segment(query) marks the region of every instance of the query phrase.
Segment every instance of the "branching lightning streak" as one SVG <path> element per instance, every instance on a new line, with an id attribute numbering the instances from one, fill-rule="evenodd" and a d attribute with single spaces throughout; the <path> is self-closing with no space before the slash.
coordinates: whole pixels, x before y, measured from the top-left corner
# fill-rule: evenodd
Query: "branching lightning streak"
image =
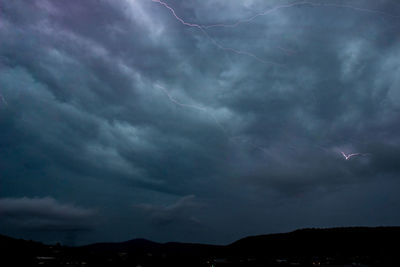
<path id="1" fill-rule="evenodd" d="M 308 1 L 302 1 L 276 6 L 263 11 L 245 19 L 241 19 L 229 24 L 223 23 L 204 25 L 187 22 L 176 14 L 176 10 L 161 0 L 150 0 L 161 5 L 162 5 L 169 10 L 177 21 L 186 26 L 196 28 L 202 32 L 214 45 L 220 49 L 238 54 L 245 55 L 265 64 L 273 64 L 282 66 L 284 65 L 278 63 L 264 60 L 251 53 L 224 46 L 215 40 L 206 30 L 207 29 L 220 27 L 233 28 L 245 23 L 249 23 L 261 16 L 267 15 L 278 10 L 299 6 L 326 7 L 344 8 L 362 12 L 373 13 L 393 18 L 400 18 L 400 16 L 391 14 L 378 10 L 364 8 L 343 4 L 319 3 Z M 226 131 L 214 114 L 210 113 L 206 108 L 199 106 L 182 103 L 177 100 L 171 95 L 167 89 L 159 85 L 154 85 L 166 94 L 170 101 L 180 106 L 199 110 L 206 113 L 213 118 L 213 119 L 226 135 Z M 353 157 L 367 155 L 363 153 L 355 153 L 347 154 L 342 151 L 340 151 L 345 160 L 348 160 Z M 297 52 L 280 47 L 277 47 L 289 55 Z M 265 148 L 256 145 L 251 142 L 251 146 L 264 152 L 266 152 Z M 232 141 L 235 138 L 229 137 Z"/>
<path id="2" fill-rule="evenodd" d="M 345 159 L 345 160 L 349 160 L 351 157 L 365 155 L 362 153 L 355 153 L 347 154 L 347 155 L 342 151 L 340 151 L 343 156 Z"/>
<path id="3" fill-rule="evenodd" d="M 152 0 L 150 1 L 158 3 L 164 6 L 171 11 L 175 18 L 183 24 L 187 26 L 194 27 L 201 29 L 203 27 L 198 24 L 194 24 L 185 22 L 185 21 L 176 14 L 175 10 L 166 3 L 160 0 Z"/>
<path id="4" fill-rule="evenodd" d="M 379 14 L 385 16 L 393 18 L 400 18 L 400 16 L 395 15 L 378 10 L 369 9 L 365 8 L 362 8 L 350 5 L 333 4 L 325 3 L 313 3 L 310 5 L 317 6 L 321 6 L 332 7 L 343 8 L 352 9 L 356 11 Z"/>
<path id="5" fill-rule="evenodd" d="M 223 126 L 218 120 L 214 114 L 210 112 L 205 108 L 200 106 L 188 104 L 180 102 L 173 97 L 167 89 L 162 86 L 158 84 L 155 84 L 154 86 L 162 90 L 167 96 L 170 101 L 179 106 L 189 108 L 195 109 L 203 112 L 212 117 L 215 122 L 222 131 L 226 134 L 226 130 Z"/>
<path id="6" fill-rule="evenodd" d="M 168 90 L 160 85 L 157 84 L 154 86 L 162 90 L 167 96 L 171 102 L 175 103 L 175 104 L 183 107 L 187 107 L 199 110 L 205 112 L 207 112 L 208 111 L 204 108 L 200 106 L 193 105 L 182 103 L 177 100 L 170 94 Z"/>
<path id="7" fill-rule="evenodd" d="M 205 108 L 201 106 L 194 105 L 183 103 L 174 98 L 166 88 L 158 84 L 153 85 L 163 91 L 170 101 L 175 104 L 182 107 L 195 109 L 203 112 L 210 116 L 215 122 L 222 131 L 227 137 L 229 140 L 242 139 L 244 138 L 239 137 L 235 137 L 231 136 L 220 122 L 213 113 L 210 112 Z M 264 148 L 260 146 L 256 145 L 251 142 L 249 142 L 250 146 L 263 152 L 264 153 L 268 153 L 268 151 Z"/>
<path id="8" fill-rule="evenodd" d="M 153 2 L 158 3 L 162 5 L 167 8 L 180 23 L 186 26 L 193 27 L 198 29 L 216 46 L 220 49 L 223 50 L 235 53 L 241 55 L 245 55 L 251 57 L 256 60 L 262 63 L 267 64 L 273 64 L 278 66 L 282 66 L 284 65 L 275 62 L 269 61 L 267 61 L 256 56 L 256 55 L 249 52 L 236 49 L 228 47 L 222 45 L 209 35 L 204 26 L 197 24 L 193 23 L 189 23 L 185 21 L 180 17 L 176 14 L 175 10 L 166 3 L 160 0 L 150 0 Z"/>
<path id="9" fill-rule="evenodd" d="M 230 24 L 223 24 L 223 23 L 207 25 L 201 26 L 206 29 L 210 28 L 221 27 L 235 27 L 241 24 L 250 22 L 257 18 L 257 17 L 266 15 L 280 9 L 293 7 L 299 5 L 303 5 L 310 4 L 310 2 L 306 2 L 305 1 L 301 2 L 297 2 L 289 4 L 277 6 L 274 7 L 266 10 L 260 13 L 258 13 L 246 19 L 242 19 Z"/>
<path id="10" fill-rule="evenodd" d="M 232 28 L 244 23 L 248 23 L 252 21 L 258 17 L 267 15 L 278 10 L 298 6 L 302 6 L 307 5 L 317 7 L 331 7 L 352 9 L 358 11 L 378 14 L 395 18 L 400 18 L 400 16 L 398 16 L 381 11 L 358 7 L 350 5 L 341 4 L 319 3 L 312 2 L 308 1 L 303 1 L 286 4 L 273 7 L 256 14 L 246 19 L 242 19 L 237 21 L 233 23 L 227 24 L 222 23 L 207 25 L 203 25 L 195 23 L 191 23 L 187 22 L 176 14 L 176 11 L 170 6 L 166 3 L 161 0 L 151 0 L 151 1 L 162 5 L 170 11 L 176 19 L 182 24 L 189 27 L 193 27 L 198 29 L 216 46 L 220 49 L 238 54 L 247 56 L 252 58 L 262 63 L 267 64 L 272 64 L 280 66 L 284 66 L 275 62 L 267 61 L 263 59 L 258 57 L 254 54 L 249 52 L 236 49 L 228 47 L 222 45 L 209 35 L 206 29 L 220 27 L 230 27 Z"/>
<path id="11" fill-rule="evenodd" d="M 352 9 L 358 11 L 379 14 L 390 17 L 395 18 L 400 18 L 400 16 L 398 16 L 381 11 L 357 7 L 349 5 L 332 4 L 326 3 L 318 3 L 307 1 L 299 1 L 301 2 L 296 2 L 288 4 L 276 6 L 256 14 L 246 19 L 240 19 L 233 23 L 227 24 L 222 23 L 206 25 L 199 26 L 205 29 L 213 28 L 218 27 L 236 27 L 241 24 L 248 23 L 252 21 L 258 17 L 267 15 L 275 11 L 282 9 L 289 8 L 297 6 L 302 6 L 307 5 L 317 7 L 330 7 L 343 8 Z"/>
<path id="12" fill-rule="evenodd" d="M 229 136 L 229 135 L 224 127 L 219 121 L 215 115 L 207 110 L 206 108 L 201 106 L 183 103 L 179 101 L 174 97 L 171 94 L 166 88 L 158 84 L 153 85 L 164 92 L 163 93 L 167 96 L 170 101 L 176 105 L 181 107 L 194 109 L 205 113 L 212 118 L 224 134 L 228 136 L 229 140 L 242 139 L 244 139 L 238 136 L 237 137 Z M 346 159 L 344 160 L 349 160 L 353 157 L 357 156 L 361 156 L 368 155 L 368 152 L 367 154 L 363 153 L 354 153 L 346 154 L 345 152 L 341 151 L 340 150 L 341 155 Z M 249 141 L 250 146 L 263 152 L 264 153 L 268 153 L 267 149 L 261 146 L 255 145 L 254 143 L 250 142 Z M 323 150 L 327 150 L 321 146 L 317 146 Z"/>

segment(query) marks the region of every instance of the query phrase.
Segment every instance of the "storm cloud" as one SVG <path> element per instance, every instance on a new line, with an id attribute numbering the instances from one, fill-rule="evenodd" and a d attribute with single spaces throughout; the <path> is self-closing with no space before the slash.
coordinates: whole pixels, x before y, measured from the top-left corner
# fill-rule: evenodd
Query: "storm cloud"
<path id="1" fill-rule="evenodd" d="M 311 1 L 307 2 L 269 1 L 194 1 L 109 0 L 67 1 L 36 0 L 32 1 L 7 1 L 1 5 L 0 34 L 0 212 L 10 218 L 38 214 L 56 225 L 65 218 L 72 219 L 71 228 L 82 217 L 83 223 L 95 209 L 98 222 L 79 242 L 112 241 L 143 237 L 159 241 L 178 241 L 227 243 L 246 235 L 292 230 L 296 228 L 351 225 L 399 225 L 400 153 L 400 5 L 392 0 Z M 342 153 L 363 153 L 346 161 Z M 21 236 L 27 227 L 20 225 Z M 42 224 L 28 220 L 35 227 Z M 73 207 L 62 203 L 77 203 Z"/>
<path id="2" fill-rule="evenodd" d="M 32 199 L 24 197 L 25 198 L 6 198 L 0 199 L 0 213 L 2 218 L 11 222 L 19 227 L 31 229 L 44 230 L 58 230 L 62 231 L 67 230 L 81 230 L 90 228 L 91 223 L 88 220 L 93 217 L 94 211 L 89 210 L 59 203 L 52 198 L 34 198 Z"/>
<path id="3" fill-rule="evenodd" d="M 158 225 L 162 225 L 177 224 L 177 220 L 185 220 L 190 221 L 197 222 L 196 218 L 192 216 L 189 217 L 186 213 L 191 212 L 195 212 L 196 209 L 202 206 L 194 201 L 195 197 L 196 196 L 190 195 L 183 197 L 174 203 L 169 205 L 164 206 L 148 204 L 148 203 L 134 205 L 133 208 L 140 211 L 140 210 L 146 213 L 151 215 L 151 223 Z"/>

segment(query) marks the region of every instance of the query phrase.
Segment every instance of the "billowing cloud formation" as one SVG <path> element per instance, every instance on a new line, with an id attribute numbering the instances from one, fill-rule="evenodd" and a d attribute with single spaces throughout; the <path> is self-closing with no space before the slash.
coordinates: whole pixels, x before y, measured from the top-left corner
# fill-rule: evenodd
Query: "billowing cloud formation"
<path id="1" fill-rule="evenodd" d="M 400 7 L 395 0 L 311 1 L 293 5 L 283 1 L 165 1 L 137 0 L 115 1 L 38 1 L 8 1 L 1 5 L 0 38 L 0 162 L 1 196 L 12 198 L 23 196 L 48 196 L 81 206 L 94 207 L 105 217 L 86 241 L 121 240 L 139 236 L 166 242 L 178 236 L 179 241 L 229 242 L 244 235 L 280 231 L 307 226 L 399 224 L 400 220 L 397 210 L 400 167 L 400 109 L 399 47 Z M 166 236 L 161 223 L 148 224 L 149 220 L 175 226 Z M 364 155 L 345 160 L 340 151 Z M 201 207 L 189 210 L 192 194 Z M 182 228 L 191 218 L 196 220 L 183 235 Z M 371 214 L 372 207 L 379 210 L 379 214 Z"/>
<path id="2" fill-rule="evenodd" d="M 150 214 L 151 218 L 151 222 L 160 225 L 166 225 L 170 224 L 177 223 L 176 221 L 183 220 L 188 221 L 197 222 L 196 218 L 188 215 L 191 213 L 195 213 L 197 209 L 201 207 L 201 205 L 195 202 L 195 195 L 189 195 L 184 197 L 183 197 L 174 203 L 166 206 L 162 206 L 151 204 L 140 204 L 134 205 L 134 208 L 140 210 L 144 211 L 146 213 Z"/>
<path id="3" fill-rule="evenodd" d="M 91 228 L 92 224 L 90 220 L 95 215 L 94 211 L 77 207 L 71 205 L 61 204 L 52 198 L 48 197 L 44 198 L 4 198 L 0 199 L 0 214 L 5 222 L 15 227 L 33 230 L 49 231 L 74 231 L 87 230 Z"/>

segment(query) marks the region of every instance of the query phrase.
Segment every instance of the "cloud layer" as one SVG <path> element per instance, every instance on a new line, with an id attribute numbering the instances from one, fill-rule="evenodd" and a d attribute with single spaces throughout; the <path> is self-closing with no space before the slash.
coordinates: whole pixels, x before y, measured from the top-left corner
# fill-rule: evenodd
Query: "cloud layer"
<path id="1" fill-rule="evenodd" d="M 1 5 L 0 44 L 0 191 L 2 212 L 11 218 L 36 214 L 54 223 L 89 217 L 91 211 L 59 203 L 74 203 L 98 211 L 103 218 L 94 232 L 81 242 L 125 239 L 137 236 L 163 241 L 229 242 L 244 235 L 280 231 L 307 226 L 399 224 L 398 203 L 400 144 L 400 77 L 399 49 L 400 7 L 395 1 L 341 0 L 292 4 L 280 1 L 172 1 L 131 0 L 119 1 L 58 1 L 39 0 L 28 2 L 10 1 Z M 340 152 L 365 154 L 345 160 Z M 378 214 L 371 214 L 372 206 L 378 210 Z"/>
<path id="2" fill-rule="evenodd" d="M 63 231 L 86 230 L 90 228 L 92 223 L 88 220 L 94 216 L 94 211 L 73 206 L 59 203 L 51 197 L 43 198 L 25 198 L 4 198 L 0 199 L 0 213 L 3 219 L 8 221 L 15 226 L 35 230 L 46 230 Z"/>

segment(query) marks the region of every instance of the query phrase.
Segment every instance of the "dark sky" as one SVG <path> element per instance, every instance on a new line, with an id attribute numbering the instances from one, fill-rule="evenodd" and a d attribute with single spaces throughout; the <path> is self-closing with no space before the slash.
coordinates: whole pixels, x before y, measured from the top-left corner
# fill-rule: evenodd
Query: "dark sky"
<path id="1" fill-rule="evenodd" d="M 400 225 L 400 5 L 396 0 L 308 1 L 295 2 L 272 0 L 163 0 L 87 0 L 83 1 L 35 0 L 31 1 L 1 1 L 0 10 L 0 230 L 2 234 L 45 241 L 79 244 L 101 241 L 119 241 L 141 237 L 161 242 L 176 241 L 226 244 L 244 236 L 287 231 L 307 227 Z M 357 153 L 346 160 L 345 155 Z"/>

